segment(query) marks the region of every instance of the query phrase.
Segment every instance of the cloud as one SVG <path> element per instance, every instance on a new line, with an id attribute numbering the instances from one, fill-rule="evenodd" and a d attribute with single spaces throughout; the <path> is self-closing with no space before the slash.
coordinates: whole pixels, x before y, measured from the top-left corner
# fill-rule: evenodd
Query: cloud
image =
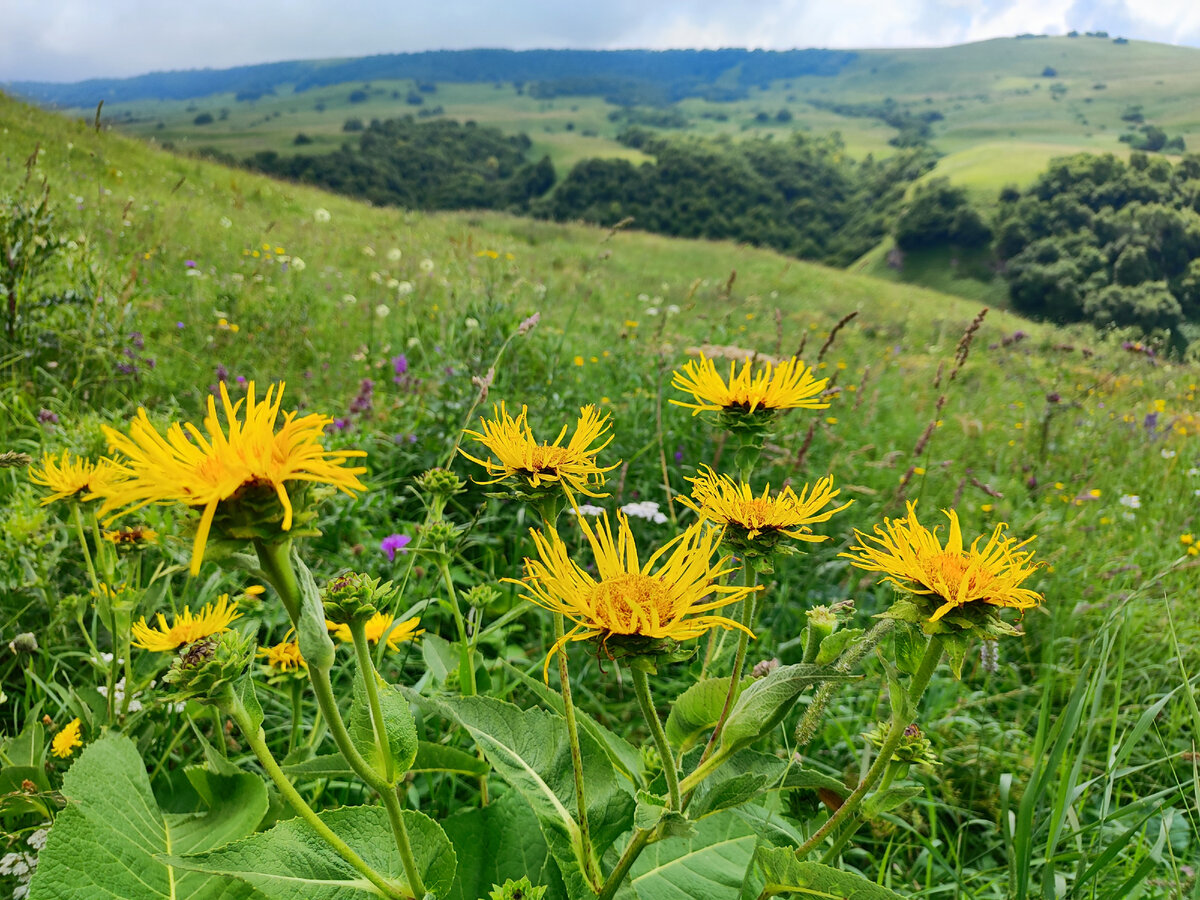
<path id="1" fill-rule="evenodd" d="M 1200 44 L 1200 5 L 1193 0 L 976 0 L 741 0 L 612 0 L 606 3 L 563 3 L 558 0 L 404 0 L 341 0 L 335 5 L 324 0 L 191 0 L 187 3 L 164 3 L 160 0 L 44 0 L 40 3 L 7 2 L 0 37 L 0 80 L 71 81 L 89 77 L 129 76 L 155 70 L 230 66 L 282 60 L 352 56 L 431 49 L 576 47 L 593 49 L 742 46 L 767 48 L 940 46 L 1025 32 L 1044 33 L 1104 29 L 1133 38 Z"/>

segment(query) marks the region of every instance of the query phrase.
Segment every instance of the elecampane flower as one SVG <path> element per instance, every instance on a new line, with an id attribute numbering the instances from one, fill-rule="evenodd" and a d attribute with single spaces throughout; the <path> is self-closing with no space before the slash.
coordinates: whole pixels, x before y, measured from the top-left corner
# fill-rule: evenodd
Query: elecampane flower
<path id="1" fill-rule="evenodd" d="M 364 629 L 368 642 L 376 644 L 386 635 L 387 646 L 393 650 L 397 650 L 402 642 L 415 641 L 426 631 L 419 628 L 419 617 L 413 617 L 393 627 L 394 616 L 381 611 L 375 613 L 365 624 Z M 349 624 L 339 624 L 326 620 L 326 625 L 332 634 L 340 640 L 349 644 L 353 639 Z"/>
<path id="2" fill-rule="evenodd" d="M 763 534 L 782 534 L 805 542 L 822 542 L 829 536 L 813 534 L 809 526 L 827 521 L 836 513 L 846 508 L 853 500 L 833 508 L 826 508 L 836 500 L 841 490 L 834 489 L 832 475 L 819 479 L 813 486 L 805 485 L 798 496 L 789 485 L 772 498 L 768 484 L 760 496 L 755 496 L 749 484 L 735 481 L 728 476 L 717 474 L 707 467 L 698 477 L 689 479 L 693 485 L 692 497 L 679 496 L 679 501 L 709 521 L 739 529 L 751 540 Z"/>
<path id="3" fill-rule="evenodd" d="M 720 541 L 719 529 L 704 528 L 700 521 L 656 551 L 642 565 L 626 515 L 618 513 L 619 531 L 615 538 L 606 516 L 594 530 L 585 517 L 578 517 L 594 556 L 596 577 L 570 559 L 565 545 L 554 528 L 547 533 L 531 530 L 539 558 L 525 560 L 525 575 L 522 581 L 510 580 L 524 588 L 528 600 L 550 611 L 564 614 L 575 626 L 551 648 L 545 662 L 544 675 L 554 654 L 561 651 L 567 642 L 599 637 L 629 636 L 686 641 L 717 627 L 749 630 L 737 622 L 710 612 L 741 600 L 756 588 L 721 585 L 718 579 L 736 569 L 726 566 L 726 560 L 711 561 Z"/>
<path id="4" fill-rule="evenodd" d="M 574 434 L 567 443 L 563 444 L 568 429 L 565 425 L 552 443 L 539 443 L 533 436 L 527 420 L 528 409 L 524 406 L 516 418 L 511 417 L 502 402 L 494 411 L 493 420 L 481 419 L 481 432 L 465 430 L 464 434 L 483 444 L 492 454 L 487 460 L 474 457 L 460 449 L 463 456 L 487 469 L 490 480 L 482 483 L 495 483 L 511 477 L 521 478 L 532 489 L 560 484 L 569 491 L 574 490 L 591 497 L 605 496 L 594 492 L 594 488 L 603 487 L 605 473 L 615 468 L 617 464 L 604 468 L 599 467 L 594 457 L 612 441 L 611 434 L 597 445 L 609 427 L 609 417 L 600 414 L 594 405 L 582 407 Z"/>
<path id="5" fill-rule="evenodd" d="M 105 495 L 107 491 L 125 477 L 123 469 L 112 461 L 105 458 L 95 462 L 82 457 L 73 457 L 69 450 L 65 450 L 58 456 L 46 453 L 39 468 L 31 468 L 29 472 L 30 481 L 52 492 L 42 500 L 41 505 L 45 506 L 55 501 L 70 498 L 91 499 Z"/>
<path id="6" fill-rule="evenodd" d="M 1001 536 L 1006 524 L 999 524 L 984 545 L 982 535 L 965 549 L 957 513 L 953 510 L 943 510 L 951 524 L 945 545 L 939 541 L 936 531 L 925 528 L 917 519 L 914 502 L 909 501 L 905 518 L 894 520 L 886 519 L 883 526 L 875 526 L 875 537 L 854 531 L 859 545 L 840 555 L 859 568 L 883 573 L 886 580 L 902 590 L 935 598 L 940 604 L 929 620 L 936 621 L 954 609 L 975 603 L 1026 610 L 1038 606 L 1044 599 L 1042 595 L 1020 585 L 1039 568 L 1032 560 L 1033 552 L 1023 550 L 1034 538 L 1021 541 Z"/>
<path id="7" fill-rule="evenodd" d="M 82 746 L 81 731 L 81 722 L 80 718 L 75 718 L 60 730 L 53 738 L 51 748 L 53 755 L 62 759 L 69 758 L 77 747 Z"/>
<path id="8" fill-rule="evenodd" d="M 128 479 L 107 491 L 101 513 L 120 509 L 119 516 L 153 503 L 181 503 L 202 511 L 193 546 L 191 573 L 198 574 L 209 532 L 220 504 L 227 502 L 245 488 L 260 487 L 273 492 L 284 510 L 280 529 L 289 531 L 294 513 L 287 486 L 290 481 L 329 484 L 350 495 L 366 488 L 356 477 L 366 469 L 347 467 L 349 459 L 366 455 L 362 450 L 325 450 L 320 441 L 330 417 L 317 414 L 282 413 L 282 425 L 276 430 L 284 384 L 270 386 L 262 402 L 256 402 L 254 381 L 249 383 L 245 401 L 231 402 L 225 382 L 220 387 L 225 424 L 219 420 L 215 399 L 210 396 L 203 431 L 190 423 L 171 423 L 163 437 L 150 421 L 144 408 L 139 410 L 128 435 L 103 427 L 111 449 L 123 455 Z"/>
<path id="9" fill-rule="evenodd" d="M 830 405 L 819 398 L 828 383 L 828 378 L 817 379 L 803 362 L 793 358 L 779 365 L 767 361 L 755 371 L 751 359 L 745 359 L 739 371 L 735 361 L 730 361 L 728 381 L 722 378 L 712 360 L 701 354 L 698 360 L 688 360 L 680 370 L 673 373 L 672 387 L 692 395 L 695 403 L 671 399 L 671 403 L 693 410 L 693 415 L 706 411 L 727 411 L 750 414 L 762 410 L 771 411 L 791 408 L 824 409 Z"/>
<path id="10" fill-rule="evenodd" d="M 257 654 L 265 659 L 267 665 L 272 669 L 281 672 L 297 671 L 302 668 L 307 668 L 307 664 L 300 652 L 297 640 L 282 642 L 272 646 L 259 648 Z"/>
<path id="11" fill-rule="evenodd" d="M 156 615 L 157 627 L 150 627 L 144 617 L 132 626 L 133 645 L 156 652 L 168 652 L 210 636 L 227 631 L 231 622 L 240 617 L 236 603 L 230 603 L 228 594 L 222 594 L 215 603 L 207 603 L 195 617 L 187 607 L 169 624 L 162 612 Z"/>

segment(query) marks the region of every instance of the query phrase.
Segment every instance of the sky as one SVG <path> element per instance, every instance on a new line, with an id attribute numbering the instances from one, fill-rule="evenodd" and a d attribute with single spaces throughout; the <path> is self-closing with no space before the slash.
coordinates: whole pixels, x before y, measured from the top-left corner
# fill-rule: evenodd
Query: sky
<path id="1" fill-rule="evenodd" d="M 786 0 L 416 0 L 184 0 L 0 0 L 0 82 L 22 80 L 69 82 L 96 77 L 125 77 L 153 71 L 227 67 L 265 62 L 477 47 L 614 49 L 621 48 L 853 48 L 942 46 L 1023 33 L 1063 34 L 1070 30 L 1105 30 L 1114 36 L 1200 46 L 1200 2 L 1193 0 Z"/>

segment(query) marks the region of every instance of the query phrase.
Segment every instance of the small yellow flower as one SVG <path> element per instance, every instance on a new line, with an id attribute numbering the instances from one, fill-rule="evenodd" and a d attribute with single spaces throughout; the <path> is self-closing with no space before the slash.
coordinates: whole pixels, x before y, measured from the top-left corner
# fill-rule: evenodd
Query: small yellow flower
<path id="1" fill-rule="evenodd" d="M 53 755 L 61 759 L 71 758 L 75 749 L 83 745 L 81 737 L 81 722 L 80 718 L 75 718 L 60 730 L 53 738 L 51 748 Z"/>
<path id="2" fill-rule="evenodd" d="M 638 328 L 638 321 L 630 319 L 626 319 L 628 320 L 624 320 L 624 327 L 629 328 Z"/>
<path id="3" fill-rule="evenodd" d="M 272 669 L 281 672 L 298 671 L 302 668 L 307 669 L 307 664 L 300 652 L 297 641 L 283 641 L 271 647 L 258 648 L 257 655 L 264 657 L 268 666 Z"/>
<path id="4" fill-rule="evenodd" d="M 58 457 L 48 453 L 43 456 L 41 468 L 30 468 L 29 473 L 30 481 L 51 491 L 50 495 L 40 502 L 44 506 L 56 501 L 69 498 L 88 499 L 104 496 L 107 491 L 119 483 L 125 476 L 124 470 L 110 459 L 102 459 L 95 463 L 83 457 L 72 458 L 70 451 L 64 450 Z"/>
<path id="5" fill-rule="evenodd" d="M 575 366 L 580 367 L 584 366 L 585 362 L 583 356 L 579 355 L 576 355 L 573 361 Z"/>
<path id="6" fill-rule="evenodd" d="M 1179 536 L 1179 541 L 1186 546 L 1194 545 L 1195 541 L 1194 536 L 1190 533 L 1186 533 Z"/>
<path id="7" fill-rule="evenodd" d="M 134 549 L 151 544 L 157 543 L 158 533 L 152 529 L 140 525 L 136 525 L 111 531 L 103 531 L 103 538 L 113 544 L 119 549 Z"/>
<path id="8" fill-rule="evenodd" d="M 829 536 L 812 534 L 810 525 L 828 521 L 833 515 L 849 506 L 852 501 L 832 509 L 825 508 L 836 499 L 840 491 L 833 488 L 832 475 L 821 479 L 812 486 L 805 485 L 798 496 L 789 485 L 776 496 L 770 496 L 770 485 L 765 486 L 761 496 L 756 497 L 748 483 L 735 481 L 728 476 L 716 474 L 711 468 L 707 468 L 696 478 L 687 479 L 693 483 L 692 498 L 680 496 L 679 501 L 705 519 L 720 525 L 731 526 L 745 533 L 746 539 L 753 540 L 761 535 L 785 535 L 806 542 L 819 542 L 827 540 Z"/>
<path id="9" fill-rule="evenodd" d="M 875 526 L 875 537 L 854 530 L 859 545 L 840 555 L 859 568 L 883 573 L 886 581 L 907 592 L 933 596 L 941 605 L 929 618 L 936 621 L 955 608 L 974 603 L 1025 610 L 1038 606 L 1044 599 L 1041 594 L 1020 586 L 1039 566 L 1032 562 L 1033 552 L 1021 550 L 1035 538 L 1019 542 L 1002 536 L 1005 523 L 998 524 L 985 545 L 981 548 L 982 535 L 965 549 L 957 514 L 953 509 L 944 511 L 951 524 L 945 547 L 940 542 L 936 533 L 922 526 L 917 519 L 914 502 L 907 503 L 907 517 Z"/>
<path id="10" fill-rule="evenodd" d="M 276 431 L 284 384 L 271 385 L 262 402 L 256 402 L 254 381 L 249 383 L 246 400 L 232 403 L 225 382 L 219 386 L 226 424 L 220 423 L 214 398 L 210 396 L 204 425 L 207 435 L 191 423 L 170 425 L 164 438 L 150 421 L 145 410 L 140 408 L 127 436 L 103 425 L 111 449 L 123 455 L 128 479 L 106 487 L 101 513 L 121 510 L 108 521 L 153 503 L 180 503 L 202 511 L 193 546 L 191 574 L 198 574 L 209 532 L 219 506 L 249 488 L 272 492 L 282 507 L 281 531 L 290 531 L 294 512 L 287 487 L 290 482 L 329 484 L 350 495 L 366 488 L 356 477 L 367 470 L 347 467 L 348 460 L 366 453 L 353 450 L 326 451 L 320 442 L 330 418 L 316 413 L 298 417 L 296 412 L 283 413 L 282 426 Z"/>
<path id="11" fill-rule="evenodd" d="M 820 400 L 820 395 L 827 385 L 829 379 L 816 379 L 810 369 L 795 357 L 778 366 L 769 362 L 752 374 L 752 360 L 745 359 L 739 372 L 736 368 L 736 362 L 731 360 L 728 383 L 720 377 L 712 360 L 701 354 L 698 360 L 690 360 L 678 371 L 673 373 L 672 386 L 693 396 L 696 402 L 692 403 L 671 399 L 671 403 L 693 410 L 693 415 L 706 411 L 728 411 L 753 414 L 756 410 L 778 410 L 790 408 L 823 409 L 830 405 Z"/>
<path id="12" fill-rule="evenodd" d="M 604 468 L 597 466 L 595 456 L 613 440 L 611 434 L 596 446 L 609 427 L 609 417 L 600 415 L 595 406 L 589 405 L 581 409 L 575 432 L 564 446 L 567 429 L 564 425 L 555 441 L 549 444 L 536 442 L 528 425 L 526 406 L 514 420 L 507 412 L 503 402 L 494 411 L 494 420 L 481 420 L 481 432 L 464 431 L 465 435 L 483 444 L 495 458 L 484 460 L 473 456 L 460 449 L 463 456 L 487 469 L 490 480 L 482 483 L 495 483 L 515 476 L 534 489 L 559 482 L 567 490 L 576 490 L 590 497 L 604 496 L 594 492 L 594 488 L 603 487 L 605 474 L 620 463 Z"/>
<path id="13" fill-rule="evenodd" d="M 394 617 L 390 614 L 381 611 L 376 613 L 365 623 L 364 630 L 368 642 L 378 644 L 385 634 L 387 646 L 396 651 L 401 643 L 411 641 L 415 642 L 425 630 L 419 628 L 419 617 L 414 617 L 400 623 L 393 628 Z M 340 640 L 349 644 L 353 639 L 349 625 L 335 623 L 326 619 L 326 626 L 333 635 Z"/>
<path id="14" fill-rule="evenodd" d="M 643 566 L 625 515 L 618 512 L 619 534 L 614 537 L 606 515 L 594 530 L 584 516 L 577 517 L 594 554 L 596 578 L 570 559 L 565 545 L 553 527 L 547 534 L 531 529 L 538 559 L 525 558 L 523 580 L 505 579 L 524 588 L 528 600 L 550 611 L 564 614 L 575 626 L 553 645 L 545 661 L 544 676 L 548 678 L 549 661 L 571 641 L 632 637 L 686 641 L 717 627 L 750 631 L 733 619 L 707 613 L 739 601 L 758 588 L 720 585 L 721 577 L 736 570 L 724 559 L 711 562 L 721 540 L 721 529 L 706 528 L 700 521 L 653 553 Z"/>
<path id="15" fill-rule="evenodd" d="M 133 645 L 156 652 L 169 652 L 196 641 L 228 630 L 231 622 L 240 617 L 236 603 L 230 603 L 228 594 L 222 594 L 215 603 L 208 603 L 194 616 L 186 607 L 169 626 L 163 613 L 157 613 L 157 628 L 151 628 L 144 617 L 132 626 Z"/>

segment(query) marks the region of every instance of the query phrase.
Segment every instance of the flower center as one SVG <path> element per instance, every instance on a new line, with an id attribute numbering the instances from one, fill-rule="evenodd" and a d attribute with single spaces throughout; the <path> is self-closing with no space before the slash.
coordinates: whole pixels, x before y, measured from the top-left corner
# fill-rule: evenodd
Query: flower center
<path id="1" fill-rule="evenodd" d="M 941 582 L 956 593 L 964 579 L 968 579 L 967 592 L 973 599 L 982 597 L 995 579 L 987 572 L 978 568 L 968 576 L 970 565 L 970 559 L 962 554 L 942 553 L 932 557 L 932 572 L 941 574 Z"/>
<path id="2" fill-rule="evenodd" d="M 528 471 L 537 472 L 544 470 L 556 470 L 563 464 L 568 454 L 568 449 L 560 446 L 536 445 L 531 451 Z"/>
<path id="3" fill-rule="evenodd" d="M 674 611 L 669 592 L 659 579 L 639 573 L 628 573 L 608 578 L 593 587 L 586 599 L 587 606 L 594 610 L 594 618 L 610 632 L 618 634 L 649 634 L 674 619 Z"/>

